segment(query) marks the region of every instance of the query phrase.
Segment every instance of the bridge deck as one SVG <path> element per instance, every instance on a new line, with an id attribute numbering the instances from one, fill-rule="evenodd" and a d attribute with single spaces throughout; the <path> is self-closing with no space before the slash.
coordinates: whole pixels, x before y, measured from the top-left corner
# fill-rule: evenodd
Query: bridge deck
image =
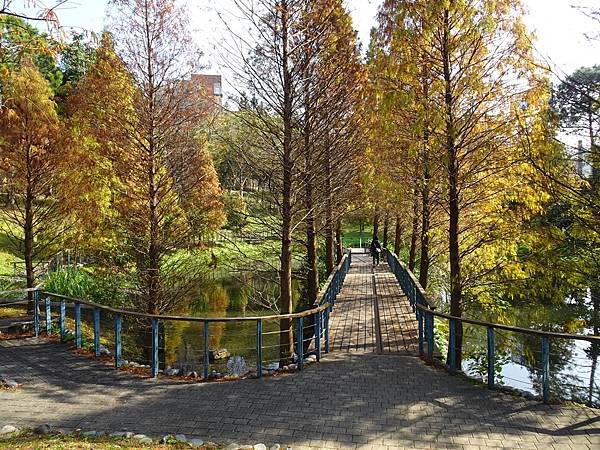
<path id="1" fill-rule="evenodd" d="M 373 266 L 371 256 L 363 254 L 353 254 L 352 265 L 344 283 L 342 290 L 338 296 L 331 320 L 331 343 L 333 351 L 353 351 L 385 353 L 394 352 L 413 355 L 417 354 L 418 348 L 417 322 L 407 299 L 402 292 L 394 276 L 385 263 L 381 262 L 379 266 Z"/>

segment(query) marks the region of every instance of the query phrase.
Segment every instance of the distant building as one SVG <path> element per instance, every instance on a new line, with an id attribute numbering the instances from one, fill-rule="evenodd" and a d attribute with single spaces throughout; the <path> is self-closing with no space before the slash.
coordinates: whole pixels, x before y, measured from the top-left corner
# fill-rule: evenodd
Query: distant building
<path id="1" fill-rule="evenodd" d="M 213 99 L 216 104 L 220 106 L 222 105 L 222 88 L 221 75 L 199 74 L 192 74 L 191 81 L 199 85 L 209 97 Z"/>

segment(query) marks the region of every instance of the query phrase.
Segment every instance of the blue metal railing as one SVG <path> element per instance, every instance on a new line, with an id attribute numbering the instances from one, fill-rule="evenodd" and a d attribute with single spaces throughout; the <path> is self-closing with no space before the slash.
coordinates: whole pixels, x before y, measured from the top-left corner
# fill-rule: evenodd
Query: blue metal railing
<path id="1" fill-rule="evenodd" d="M 401 261 L 397 257 L 394 253 L 386 249 L 385 251 L 388 264 L 390 268 L 396 277 L 402 289 L 408 297 L 410 303 L 414 311 L 416 305 L 421 305 L 427 308 L 434 310 L 435 306 L 432 300 L 428 296 L 415 277 Z"/>
<path id="2" fill-rule="evenodd" d="M 398 258 L 394 253 L 387 249 L 385 251 L 388 264 L 390 268 L 408 299 L 411 306 L 416 315 L 418 324 L 419 348 L 419 354 L 424 356 L 425 350 L 425 344 L 427 344 L 427 356 L 429 361 L 432 361 L 434 349 L 433 316 L 426 314 L 426 312 L 435 310 L 435 306 L 432 300 L 428 296 L 417 280 L 414 275 Z M 421 308 L 416 307 L 421 305 Z"/>
<path id="3" fill-rule="evenodd" d="M 72 298 L 38 289 L 34 290 L 33 327 L 35 336 L 39 336 L 43 331 L 48 336 L 56 332 L 61 343 L 72 338 L 75 348 L 80 349 L 86 347 L 97 357 L 101 357 L 102 341 L 107 342 L 106 335 L 111 333 L 112 355 L 116 369 L 122 366 L 125 343 L 124 336 L 124 320 L 143 322 L 149 322 L 149 367 L 151 375 L 155 377 L 159 375 L 160 331 L 166 322 L 183 322 L 198 323 L 202 325 L 203 371 L 203 379 L 209 379 L 211 362 L 209 343 L 211 336 L 210 325 L 237 322 L 256 322 L 255 337 L 256 376 L 260 378 L 265 370 L 265 352 L 273 347 L 266 344 L 263 339 L 285 331 L 264 332 L 265 324 L 286 319 L 297 322 L 294 346 L 298 369 L 302 370 L 307 350 L 316 356 L 316 361 L 320 360 L 322 351 L 328 353 L 330 349 L 329 334 L 330 315 L 350 267 L 352 256 L 348 251 L 327 279 L 312 309 L 298 313 L 255 317 L 233 317 L 229 318 L 168 316 L 154 315 L 109 307 L 80 299 Z M 91 326 L 84 330 L 85 312 L 91 312 Z M 74 332 L 72 336 L 68 336 L 66 325 L 67 319 L 74 325 Z M 305 331 L 309 330 L 305 323 L 312 320 L 314 332 L 305 337 Z M 73 311 L 72 317 L 67 317 L 67 307 Z"/>
<path id="4" fill-rule="evenodd" d="M 455 359 L 457 340 L 457 325 L 468 324 L 486 328 L 486 358 L 487 384 L 489 388 L 495 388 L 497 375 L 495 341 L 496 330 L 503 330 L 541 338 L 541 392 L 544 403 L 549 403 L 551 394 L 550 387 L 552 374 L 550 368 L 550 349 L 551 339 L 556 339 L 576 341 L 586 341 L 593 345 L 600 346 L 600 337 L 550 332 L 516 327 L 453 316 L 435 311 L 435 306 L 410 270 L 400 261 L 394 253 L 386 250 L 388 264 L 395 275 L 402 289 L 408 298 L 418 321 L 419 347 L 419 355 L 426 356 L 427 362 L 433 362 L 434 344 L 434 317 L 448 321 L 449 326 L 448 339 L 449 357 L 446 362 L 447 368 L 451 371 L 460 370 Z"/>

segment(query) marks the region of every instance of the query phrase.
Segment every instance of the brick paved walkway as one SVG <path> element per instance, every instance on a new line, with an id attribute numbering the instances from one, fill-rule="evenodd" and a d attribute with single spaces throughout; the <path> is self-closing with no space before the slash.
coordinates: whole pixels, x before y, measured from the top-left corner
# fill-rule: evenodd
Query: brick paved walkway
<path id="1" fill-rule="evenodd" d="M 141 432 L 158 437 L 167 433 L 179 433 L 227 444 L 279 443 L 294 448 L 430 448 L 475 449 L 484 447 L 585 449 L 600 448 L 600 411 L 576 406 L 550 406 L 478 387 L 462 378 L 427 366 L 418 358 L 400 353 L 377 354 L 373 343 L 374 313 L 363 312 L 365 326 L 349 319 L 344 326 L 357 336 L 348 339 L 347 350 L 362 347 L 361 351 L 337 351 L 326 356 L 321 363 L 295 374 L 236 382 L 191 384 L 163 379 L 157 381 L 128 374 L 72 353 L 63 346 L 35 339 L 0 341 L 0 372 L 25 384 L 23 388 L 15 392 L 0 390 L 0 425 L 9 423 L 24 426 L 46 423 L 68 430 L 79 428 L 87 430 Z M 381 321 L 385 330 L 382 343 L 389 350 L 411 348 L 415 330 L 384 326 L 393 314 L 405 316 L 405 308 L 389 300 L 385 285 L 385 265 L 376 269 Z M 342 295 L 348 295 L 354 278 L 367 277 L 370 269 L 357 257 Z M 336 306 L 336 322 L 345 315 L 339 310 L 358 314 L 358 306 L 340 301 Z M 374 312 L 372 298 L 361 302 Z"/>

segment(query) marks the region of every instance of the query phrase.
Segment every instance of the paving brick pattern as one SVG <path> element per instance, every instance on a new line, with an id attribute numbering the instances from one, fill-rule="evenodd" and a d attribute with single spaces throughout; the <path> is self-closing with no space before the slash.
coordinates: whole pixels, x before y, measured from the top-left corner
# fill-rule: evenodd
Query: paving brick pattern
<path id="1" fill-rule="evenodd" d="M 476 386 L 462 378 L 428 366 L 419 358 L 399 353 L 378 354 L 373 351 L 337 351 L 325 356 L 320 364 L 314 365 L 299 373 L 267 378 L 224 383 L 187 383 L 164 379 L 154 380 L 134 376 L 70 352 L 64 346 L 32 338 L 0 342 L 0 372 L 25 384 L 18 392 L 0 390 L 0 425 L 9 423 L 24 426 L 48 423 L 66 430 L 126 431 L 141 432 L 158 437 L 167 433 L 179 433 L 227 444 L 277 443 L 294 448 L 348 448 L 375 449 L 420 448 L 476 449 L 485 448 L 580 449 L 600 449 L 600 411 L 584 407 L 547 405 Z M 366 270 L 357 259 L 344 290 L 352 286 L 352 278 Z M 381 322 L 387 321 L 384 300 Z M 376 280 L 386 268 L 381 266 L 376 271 Z"/>

